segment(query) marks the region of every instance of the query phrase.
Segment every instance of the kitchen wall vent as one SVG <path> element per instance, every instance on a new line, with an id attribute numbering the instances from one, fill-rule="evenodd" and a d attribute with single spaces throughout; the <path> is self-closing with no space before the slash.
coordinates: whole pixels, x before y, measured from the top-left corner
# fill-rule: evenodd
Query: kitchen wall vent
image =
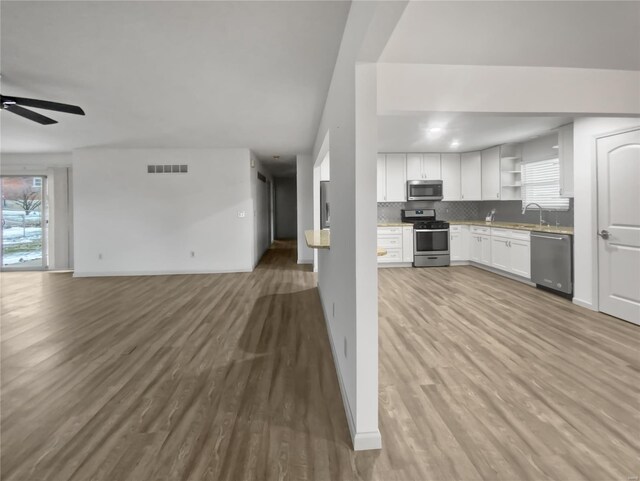
<path id="1" fill-rule="evenodd" d="M 152 174 L 156 174 L 160 173 L 165 174 L 169 173 L 172 174 L 179 174 L 188 173 L 188 165 L 183 165 L 174 164 L 170 165 L 147 165 L 147 173 Z"/>

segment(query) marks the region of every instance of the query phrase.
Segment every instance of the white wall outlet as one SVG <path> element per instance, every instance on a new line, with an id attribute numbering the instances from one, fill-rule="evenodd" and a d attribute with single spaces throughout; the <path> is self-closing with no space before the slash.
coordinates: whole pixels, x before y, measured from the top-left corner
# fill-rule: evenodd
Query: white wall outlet
<path id="1" fill-rule="evenodd" d="M 238 218 L 242 218 L 246 217 L 246 212 L 244 211 L 239 211 L 238 214 Z"/>
<path id="2" fill-rule="evenodd" d="M 344 349 L 344 357 L 347 358 L 347 340 L 345 336 L 344 339 L 343 345 Z"/>

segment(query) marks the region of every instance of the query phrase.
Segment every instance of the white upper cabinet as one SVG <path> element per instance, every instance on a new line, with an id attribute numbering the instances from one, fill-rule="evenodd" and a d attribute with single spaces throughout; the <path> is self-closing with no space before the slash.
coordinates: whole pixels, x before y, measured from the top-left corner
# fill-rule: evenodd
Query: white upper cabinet
<path id="1" fill-rule="evenodd" d="M 377 202 L 384 202 L 386 194 L 386 158 L 385 154 L 378 154 L 377 159 Z"/>
<path id="2" fill-rule="evenodd" d="M 481 156 L 480 152 L 470 152 L 461 154 L 461 199 L 466 201 L 473 200 L 482 200 L 482 184 L 481 179 L 482 173 Z"/>
<path id="3" fill-rule="evenodd" d="M 425 178 L 428 180 L 441 180 L 442 177 L 441 172 L 441 154 L 437 153 L 427 153 L 423 155 L 423 170 L 425 174 Z"/>
<path id="4" fill-rule="evenodd" d="M 481 151 L 481 163 L 482 167 L 481 172 L 481 190 L 482 200 L 500 200 L 500 147 L 498 146 Z"/>
<path id="5" fill-rule="evenodd" d="M 422 164 L 423 158 L 423 154 L 415 153 L 408 153 L 406 159 L 406 164 L 407 180 L 424 180 L 423 174 L 424 175 Z"/>
<path id="6" fill-rule="evenodd" d="M 574 197 L 574 184 L 573 180 L 574 164 L 573 133 L 573 124 L 563 126 L 559 129 L 558 140 L 560 168 L 560 196 L 565 197 Z"/>
<path id="7" fill-rule="evenodd" d="M 387 154 L 385 155 L 379 154 L 377 167 L 378 171 L 377 196 L 378 202 L 402 202 L 406 201 L 406 154 Z"/>
<path id="8" fill-rule="evenodd" d="M 443 200 L 448 201 L 461 200 L 461 184 L 460 180 L 461 170 L 461 156 L 457 153 L 443 153 L 441 156 L 441 178 L 443 182 Z"/>
<path id="9" fill-rule="evenodd" d="M 406 157 L 407 180 L 441 180 L 441 162 L 439 153 L 428 153 L 422 154 L 412 153 L 408 153 Z"/>

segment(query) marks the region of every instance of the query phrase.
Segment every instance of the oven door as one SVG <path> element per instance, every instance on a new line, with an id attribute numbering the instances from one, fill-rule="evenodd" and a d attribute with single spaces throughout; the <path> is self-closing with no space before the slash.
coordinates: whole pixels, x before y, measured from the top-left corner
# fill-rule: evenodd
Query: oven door
<path id="1" fill-rule="evenodd" d="M 414 229 L 414 255 L 445 255 L 449 254 L 449 229 Z"/>

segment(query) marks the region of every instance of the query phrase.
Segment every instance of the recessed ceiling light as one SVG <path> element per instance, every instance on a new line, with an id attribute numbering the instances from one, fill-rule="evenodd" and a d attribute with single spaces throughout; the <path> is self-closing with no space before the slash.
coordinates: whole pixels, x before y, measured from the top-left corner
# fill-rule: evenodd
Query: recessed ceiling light
<path id="1" fill-rule="evenodd" d="M 429 128 L 428 131 L 430 133 L 440 133 L 444 131 L 444 129 L 440 127 L 431 127 L 433 128 Z"/>
<path id="2" fill-rule="evenodd" d="M 273 158 L 275 160 L 279 160 L 280 156 L 278 155 L 274 155 Z"/>
<path id="3" fill-rule="evenodd" d="M 460 142 L 456 140 L 453 140 L 450 145 L 451 148 L 456 148 L 460 146 Z"/>
<path id="4" fill-rule="evenodd" d="M 559 149 L 559 145 L 555 145 L 551 147 L 554 149 Z"/>

